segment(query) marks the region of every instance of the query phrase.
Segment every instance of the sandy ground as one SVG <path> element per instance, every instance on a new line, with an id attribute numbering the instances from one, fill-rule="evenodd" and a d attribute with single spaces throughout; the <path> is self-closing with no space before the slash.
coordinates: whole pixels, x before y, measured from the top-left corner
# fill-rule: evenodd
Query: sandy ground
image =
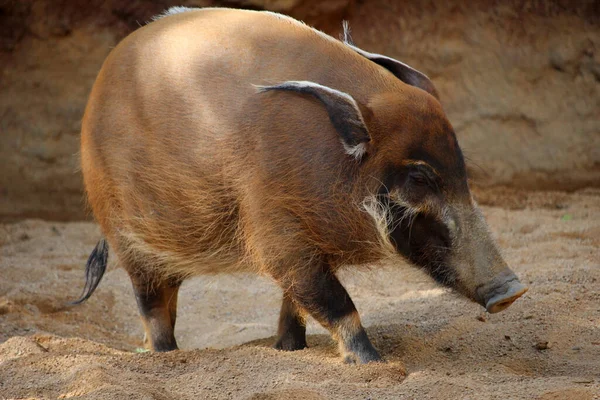
<path id="1" fill-rule="evenodd" d="M 497 190 L 476 193 L 509 264 L 531 290 L 504 313 L 489 315 L 482 308 L 436 286 L 429 278 L 403 264 L 367 272 L 344 272 L 342 279 L 355 301 L 371 339 L 388 362 L 363 366 L 343 365 L 327 332 L 313 322 L 309 323 L 308 349 L 290 353 L 271 350 L 281 294 L 269 279 L 247 275 L 199 277 L 185 283 L 181 293 L 176 335 L 182 350 L 166 354 L 139 353 L 143 335 L 128 278 L 112 259 L 109 271 L 93 297 L 83 306 L 70 307 L 64 304 L 78 297 L 83 286 L 83 265 L 100 234 L 93 223 L 53 223 L 36 220 L 0 225 L 0 398 L 181 399 L 185 398 L 296 399 L 454 399 L 600 399 L 600 190 L 588 189 L 574 193 L 544 192 L 531 193 Z"/>

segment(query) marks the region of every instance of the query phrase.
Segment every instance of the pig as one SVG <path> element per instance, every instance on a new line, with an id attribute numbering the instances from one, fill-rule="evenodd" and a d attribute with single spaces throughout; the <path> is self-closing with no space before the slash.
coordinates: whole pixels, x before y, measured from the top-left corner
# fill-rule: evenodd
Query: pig
<path id="1" fill-rule="evenodd" d="M 178 6 L 126 37 L 107 57 L 93 87 L 82 123 L 81 164 L 88 203 L 104 234 L 86 264 L 86 285 L 78 304 L 89 298 L 104 275 L 110 246 L 131 279 L 149 347 L 158 352 L 178 349 L 174 333 L 179 285 L 187 278 L 198 275 L 252 271 L 272 278 L 284 292 L 274 348 L 290 351 L 306 348 L 306 319 L 310 316 L 326 328 L 337 341 L 344 362 L 365 363 L 382 360 L 366 334 L 352 300 L 335 274 L 345 266 L 373 265 L 397 256 L 426 271 L 436 281 L 493 312 L 504 310 L 527 290 L 503 259 L 470 192 L 463 155 L 431 81 L 425 75 L 395 59 L 363 50 L 353 44 L 347 32 L 340 41 L 289 17 L 270 12 L 212 8 L 191 9 Z"/>

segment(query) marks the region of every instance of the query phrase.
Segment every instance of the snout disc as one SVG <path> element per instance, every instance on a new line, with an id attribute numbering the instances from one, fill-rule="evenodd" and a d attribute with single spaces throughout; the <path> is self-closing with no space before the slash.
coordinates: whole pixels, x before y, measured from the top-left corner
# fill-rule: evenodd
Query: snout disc
<path id="1" fill-rule="evenodd" d="M 486 304 L 486 310 L 490 313 L 496 313 L 502 311 L 510 306 L 513 302 L 524 294 L 528 291 L 528 287 L 519 282 L 514 283 L 516 284 L 511 285 L 507 291 L 502 294 L 498 294 L 489 299 Z"/>

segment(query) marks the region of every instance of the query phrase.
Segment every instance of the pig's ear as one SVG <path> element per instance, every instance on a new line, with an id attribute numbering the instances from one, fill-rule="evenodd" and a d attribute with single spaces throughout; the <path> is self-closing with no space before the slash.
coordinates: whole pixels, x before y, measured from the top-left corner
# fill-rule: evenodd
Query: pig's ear
<path id="1" fill-rule="evenodd" d="M 400 80 L 409 85 L 417 87 L 429 93 L 439 100 L 439 95 L 433 84 L 427 76 L 406 64 L 392 58 L 382 55 L 365 51 L 355 46 L 350 35 L 350 30 L 348 24 L 344 22 L 343 27 L 343 40 L 345 44 L 361 55 L 379 65 L 385 68 L 395 75 Z"/>
<path id="2" fill-rule="evenodd" d="M 288 91 L 311 95 L 324 105 L 328 113 L 331 123 L 340 135 L 342 144 L 347 154 L 352 156 L 357 159 L 361 159 L 366 152 L 366 143 L 370 141 L 370 136 L 359 107 L 353 97 L 346 93 L 314 82 L 306 81 L 287 81 L 280 84 L 272 86 L 256 86 L 259 92 L 275 91 Z"/>

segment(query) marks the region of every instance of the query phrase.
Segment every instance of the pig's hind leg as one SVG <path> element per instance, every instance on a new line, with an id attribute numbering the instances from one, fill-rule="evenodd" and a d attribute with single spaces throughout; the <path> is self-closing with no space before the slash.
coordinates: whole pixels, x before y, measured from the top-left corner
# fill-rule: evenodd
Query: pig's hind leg
<path id="1" fill-rule="evenodd" d="M 174 330 L 176 318 L 177 298 L 181 281 L 176 279 L 159 280 L 142 274 L 130 273 L 136 299 L 145 331 L 145 342 L 147 341 L 151 350 L 161 352 L 175 350 L 178 348 L 174 335 Z"/>

